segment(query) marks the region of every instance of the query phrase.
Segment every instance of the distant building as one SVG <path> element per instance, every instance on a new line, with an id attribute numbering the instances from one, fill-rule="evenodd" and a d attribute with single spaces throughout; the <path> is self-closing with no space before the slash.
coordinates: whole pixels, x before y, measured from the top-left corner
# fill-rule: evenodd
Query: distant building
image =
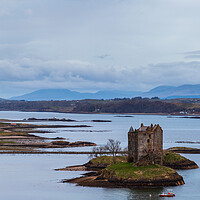
<path id="1" fill-rule="evenodd" d="M 140 129 L 136 129 L 134 130 L 132 126 L 128 133 L 128 152 L 129 160 L 135 163 L 139 161 L 143 158 L 148 156 L 148 157 L 152 162 L 153 163 L 162 165 L 163 163 L 163 131 L 159 124 L 154 125 L 152 124 L 149 126 L 144 126 L 142 123 Z"/>

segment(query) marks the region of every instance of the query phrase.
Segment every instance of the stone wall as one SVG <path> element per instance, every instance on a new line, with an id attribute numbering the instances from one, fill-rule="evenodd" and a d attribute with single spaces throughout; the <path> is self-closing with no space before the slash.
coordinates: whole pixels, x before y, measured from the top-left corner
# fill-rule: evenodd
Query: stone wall
<path id="1" fill-rule="evenodd" d="M 161 164 L 162 166 L 163 162 L 163 133 L 162 128 L 158 125 L 153 126 L 153 125 L 145 127 L 144 128 L 143 123 L 140 128 L 134 131 L 132 127 L 130 128 L 128 135 L 128 154 L 130 159 L 128 160 L 131 162 L 137 162 L 144 157 L 148 155 L 152 160 L 152 163 Z"/>

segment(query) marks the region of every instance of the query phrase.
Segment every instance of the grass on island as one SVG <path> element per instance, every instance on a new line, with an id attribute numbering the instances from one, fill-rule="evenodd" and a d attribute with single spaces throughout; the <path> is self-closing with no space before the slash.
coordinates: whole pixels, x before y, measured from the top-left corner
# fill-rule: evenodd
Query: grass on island
<path id="1" fill-rule="evenodd" d="M 113 158 L 112 156 L 99 156 L 101 157 L 93 158 L 94 159 L 90 160 L 90 163 L 95 165 L 104 164 L 109 166 L 110 165 L 116 164 L 124 162 L 127 162 L 127 157 L 125 156 L 117 156 Z M 188 160 L 188 159 L 184 157 L 177 153 L 170 151 L 164 150 L 163 153 L 163 160 L 164 164 L 176 164 L 178 162 L 184 161 Z"/>
<path id="2" fill-rule="evenodd" d="M 164 166 L 158 165 L 157 164 L 144 166 L 132 167 L 133 163 L 123 162 L 125 163 L 115 164 L 110 166 L 103 170 L 103 172 L 104 176 L 108 177 L 110 176 L 115 177 L 119 179 L 129 179 L 133 180 L 144 179 L 158 179 L 170 177 L 170 175 L 177 173 L 172 169 Z"/>
<path id="3" fill-rule="evenodd" d="M 95 166 L 102 165 L 110 166 L 111 165 L 121 163 L 126 163 L 127 161 L 127 157 L 125 156 L 117 156 L 113 158 L 112 156 L 99 156 L 101 157 L 93 158 L 89 163 Z M 182 156 L 179 154 L 171 151 L 165 150 L 163 152 L 163 165 L 166 166 L 179 165 L 184 163 L 188 163 L 189 161 L 188 159 L 183 156 Z"/>
<path id="4" fill-rule="evenodd" d="M 120 163 L 128 161 L 126 160 L 128 159 L 124 156 L 118 156 L 114 157 L 110 156 L 102 156 L 95 158 L 91 160 L 90 159 L 90 163 L 95 164 L 103 164 L 110 165 Z"/>
<path id="5" fill-rule="evenodd" d="M 172 163 L 176 164 L 175 163 L 188 160 L 188 159 L 182 156 L 181 155 L 171 151 L 163 151 L 163 160 L 164 164 L 174 164 Z"/>

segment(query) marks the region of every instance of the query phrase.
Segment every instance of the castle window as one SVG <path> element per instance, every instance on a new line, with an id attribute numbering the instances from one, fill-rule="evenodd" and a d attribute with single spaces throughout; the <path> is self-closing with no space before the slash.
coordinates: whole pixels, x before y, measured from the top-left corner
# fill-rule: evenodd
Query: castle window
<path id="1" fill-rule="evenodd" d="M 149 138 L 151 138 L 151 134 L 149 134 Z"/>
<path id="2" fill-rule="evenodd" d="M 147 143 L 151 142 L 150 141 L 150 139 L 147 139 Z"/>

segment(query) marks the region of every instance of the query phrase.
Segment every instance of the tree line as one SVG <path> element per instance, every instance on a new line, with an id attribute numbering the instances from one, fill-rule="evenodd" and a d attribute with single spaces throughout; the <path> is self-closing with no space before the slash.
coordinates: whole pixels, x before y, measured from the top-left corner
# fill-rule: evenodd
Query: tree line
<path id="1" fill-rule="evenodd" d="M 62 101 L 0 101 L 0 110 L 3 111 L 7 110 L 12 111 L 27 111 L 48 112 L 57 112 L 92 113 L 174 113 L 189 110 L 188 104 L 184 104 L 169 102 L 165 102 L 162 100 L 156 98 L 150 99 L 146 98 L 142 98 L 136 97 L 138 98 L 126 99 L 122 99 L 100 100 L 84 100 Z M 200 108 L 197 107 L 192 109 L 200 113 Z"/>

